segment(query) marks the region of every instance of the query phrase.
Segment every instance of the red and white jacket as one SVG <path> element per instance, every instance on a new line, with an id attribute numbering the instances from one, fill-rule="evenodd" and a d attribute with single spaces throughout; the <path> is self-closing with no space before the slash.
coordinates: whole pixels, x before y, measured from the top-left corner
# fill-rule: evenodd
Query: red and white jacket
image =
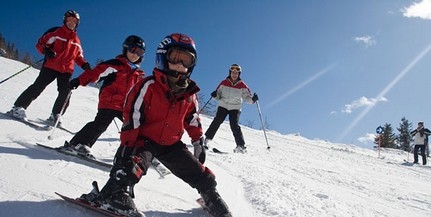
<path id="1" fill-rule="evenodd" d="M 122 146 L 136 147 L 144 146 L 144 138 L 148 139 L 162 146 L 170 146 L 181 140 L 184 130 L 186 130 L 192 141 L 198 141 L 202 135 L 202 128 L 198 112 L 199 107 L 196 93 L 200 90 L 196 83 L 190 80 L 189 86 L 182 94 L 175 96 L 169 87 L 167 81 L 167 76 L 155 68 L 152 76 L 147 77 L 137 83 L 130 91 L 127 96 L 123 112 L 123 125 L 120 137 Z"/>
<path id="2" fill-rule="evenodd" d="M 228 110 L 241 110 L 243 99 L 246 103 L 253 104 L 252 96 L 251 92 L 246 84 L 241 80 L 234 83 L 228 78 L 221 82 L 218 86 L 216 90 L 218 95 L 214 98 L 219 101 L 219 106 L 220 106 Z"/>
<path id="3" fill-rule="evenodd" d="M 103 85 L 100 88 L 98 108 L 101 109 L 111 109 L 119 111 L 123 111 L 124 101 L 129 90 L 142 79 L 145 74 L 144 71 L 138 68 L 132 69 L 127 60 L 123 55 L 119 55 L 114 59 L 109 60 L 99 64 L 91 70 L 84 71 L 79 77 L 80 85 L 85 86 L 90 83 L 99 81 L 103 81 Z"/>
<path id="4" fill-rule="evenodd" d="M 44 67 L 57 71 L 61 73 L 68 73 L 72 74 L 74 70 L 74 63 L 81 67 L 87 62 L 83 56 L 83 51 L 80 40 L 76 32 L 69 29 L 64 25 L 62 27 L 58 28 L 51 32 L 47 32 L 47 33 L 40 37 L 36 45 L 36 48 L 41 54 L 45 54 L 43 52 L 44 48 L 51 48 L 56 54 L 55 58 L 50 58 L 45 60 Z"/>

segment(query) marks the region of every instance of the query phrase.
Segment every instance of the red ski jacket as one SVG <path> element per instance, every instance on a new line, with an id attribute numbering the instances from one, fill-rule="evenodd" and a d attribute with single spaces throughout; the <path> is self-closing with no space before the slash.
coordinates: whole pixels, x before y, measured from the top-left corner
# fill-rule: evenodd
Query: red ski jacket
<path id="1" fill-rule="evenodd" d="M 138 68 L 132 69 L 127 60 L 123 55 L 119 55 L 114 59 L 109 60 L 99 64 L 91 70 L 84 71 L 79 77 L 80 85 L 84 86 L 97 81 L 104 81 L 100 88 L 98 108 L 101 109 L 111 109 L 119 111 L 123 111 L 124 102 L 128 91 L 139 81 L 143 79 L 144 71 Z"/>
<path id="2" fill-rule="evenodd" d="M 123 118 L 124 118 L 122 130 L 120 137 L 122 146 L 136 147 L 144 146 L 144 138 L 148 139 L 162 146 L 170 146 L 181 140 L 184 130 L 186 130 L 192 141 L 198 141 L 202 135 L 202 128 L 198 112 L 199 107 L 196 93 L 200 90 L 196 83 L 190 80 L 189 86 L 183 93 L 177 96 L 173 95 L 167 83 L 167 76 L 155 68 L 152 75 L 139 82 L 131 89 L 126 98 L 125 106 L 123 112 Z"/>
<path id="3" fill-rule="evenodd" d="M 64 25 L 52 31 L 48 30 L 48 32 L 41 36 L 36 44 L 36 48 L 41 54 L 45 54 L 43 52 L 44 48 L 51 48 L 56 54 L 55 58 L 50 58 L 45 60 L 44 67 L 57 71 L 61 73 L 68 73 L 72 74 L 74 70 L 74 63 L 81 67 L 86 61 L 83 56 L 83 51 L 80 40 L 76 32 L 69 29 Z"/>

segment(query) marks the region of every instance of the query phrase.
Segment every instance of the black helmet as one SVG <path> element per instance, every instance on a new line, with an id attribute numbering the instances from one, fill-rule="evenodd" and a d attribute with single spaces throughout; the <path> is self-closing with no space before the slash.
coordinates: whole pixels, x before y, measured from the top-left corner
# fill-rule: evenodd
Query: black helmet
<path id="1" fill-rule="evenodd" d="M 191 66 L 187 67 L 189 75 L 190 76 L 193 70 L 197 60 L 197 53 L 196 49 L 195 44 L 192 38 L 184 34 L 178 33 L 174 33 L 167 36 L 162 40 L 158 46 L 156 53 L 156 68 L 168 75 L 173 74 L 174 76 L 175 72 L 170 71 L 168 66 L 167 55 L 169 48 L 179 48 L 187 51 L 194 57 Z"/>
<path id="2" fill-rule="evenodd" d="M 75 29 L 78 27 L 80 21 L 80 17 L 78 13 L 76 11 L 72 10 L 67 10 L 69 11 L 66 11 L 63 17 L 63 23 L 66 24 L 66 18 L 69 17 L 73 17 L 77 19 L 78 21 L 78 22 Z"/>
<path id="3" fill-rule="evenodd" d="M 127 49 L 129 49 L 133 47 L 137 47 L 143 50 L 144 52 L 136 63 L 140 63 L 144 57 L 146 48 L 144 40 L 138 36 L 134 35 L 129 35 L 124 41 L 122 47 L 123 47 L 122 52 L 123 55 L 126 56 Z"/>

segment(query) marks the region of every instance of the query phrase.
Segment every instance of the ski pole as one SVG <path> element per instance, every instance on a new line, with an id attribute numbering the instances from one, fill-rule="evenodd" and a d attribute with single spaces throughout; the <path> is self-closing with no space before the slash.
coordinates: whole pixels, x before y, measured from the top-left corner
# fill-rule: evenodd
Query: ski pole
<path id="1" fill-rule="evenodd" d="M 64 103 L 62 107 L 58 118 L 57 118 L 50 135 L 48 137 L 49 140 L 52 140 L 52 135 L 54 134 L 55 130 L 57 127 L 60 119 L 66 106 L 67 105 L 72 93 L 73 92 L 69 90 L 69 92 Z"/>
<path id="2" fill-rule="evenodd" d="M 0 80 L 0 84 L 19 74 L 23 72 L 33 66 L 44 60 L 44 58 L 41 59 L 31 65 L 29 65 L 25 68 L 19 71 L 5 79 L 1 81 Z"/>
<path id="3" fill-rule="evenodd" d="M 211 96 L 206 103 L 204 105 L 199 111 L 199 115 L 204 108 L 205 108 L 212 98 Z"/>
<path id="4" fill-rule="evenodd" d="M 118 133 L 121 133 L 121 131 L 114 117 L 114 122 L 116 127 L 118 131 Z"/>
<path id="5" fill-rule="evenodd" d="M 256 104 L 258 109 L 259 116 L 261 121 L 262 127 L 264 134 L 267 145 L 267 149 L 271 149 L 270 148 L 267 137 L 265 127 L 262 119 L 262 115 L 260 107 L 258 100 L 256 100 Z"/>

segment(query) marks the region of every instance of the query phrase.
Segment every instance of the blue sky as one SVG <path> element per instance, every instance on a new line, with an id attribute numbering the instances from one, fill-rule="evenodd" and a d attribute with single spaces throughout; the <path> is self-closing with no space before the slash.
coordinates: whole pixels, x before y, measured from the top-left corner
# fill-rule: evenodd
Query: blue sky
<path id="1" fill-rule="evenodd" d="M 283 134 L 298 133 L 310 139 L 324 139 L 333 142 L 349 143 L 365 147 L 372 147 L 372 143 L 365 139 L 374 134 L 377 126 L 388 123 L 397 128 L 403 115 L 416 126 L 416 121 L 423 121 L 431 127 L 431 106 L 429 92 L 431 85 L 431 56 L 429 52 L 431 44 L 431 0 L 382 0 L 344 1 L 340 0 L 318 1 L 293 0 L 289 1 L 211 1 L 207 0 L 165 1 L 59 1 L 46 0 L 22 3 L 15 1 L 3 1 L 0 16 L 0 31 L 8 41 L 13 41 L 20 51 L 27 51 L 37 58 L 43 57 L 35 51 L 35 44 L 39 36 L 50 27 L 61 25 L 64 12 L 69 9 L 75 10 L 82 16 L 78 31 L 83 46 L 85 57 L 93 66 L 97 59 L 109 59 L 120 53 L 123 39 L 131 34 L 139 35 L 146 41 L 147 51 L 142 68 L 150 75 L 154 64 L 156 47 L 163 37 L 174 32 L 186 33 L 195 40 L 198 51 L 198 62 L 192 77 L 199 85 L 206 98 L 227 75 L 229 66 L 233 63 L 241 64 L 243 71 L 241 76 L 253 92 L 259 93 L 263 117 L 267 119 L 270 128 Z M 256 105 L 244 104 L 241 122 L 252 121 L 257 129 L 261 125 Z M 79 74 L 83 71 L 78 67 L 75 72 Z"/>

